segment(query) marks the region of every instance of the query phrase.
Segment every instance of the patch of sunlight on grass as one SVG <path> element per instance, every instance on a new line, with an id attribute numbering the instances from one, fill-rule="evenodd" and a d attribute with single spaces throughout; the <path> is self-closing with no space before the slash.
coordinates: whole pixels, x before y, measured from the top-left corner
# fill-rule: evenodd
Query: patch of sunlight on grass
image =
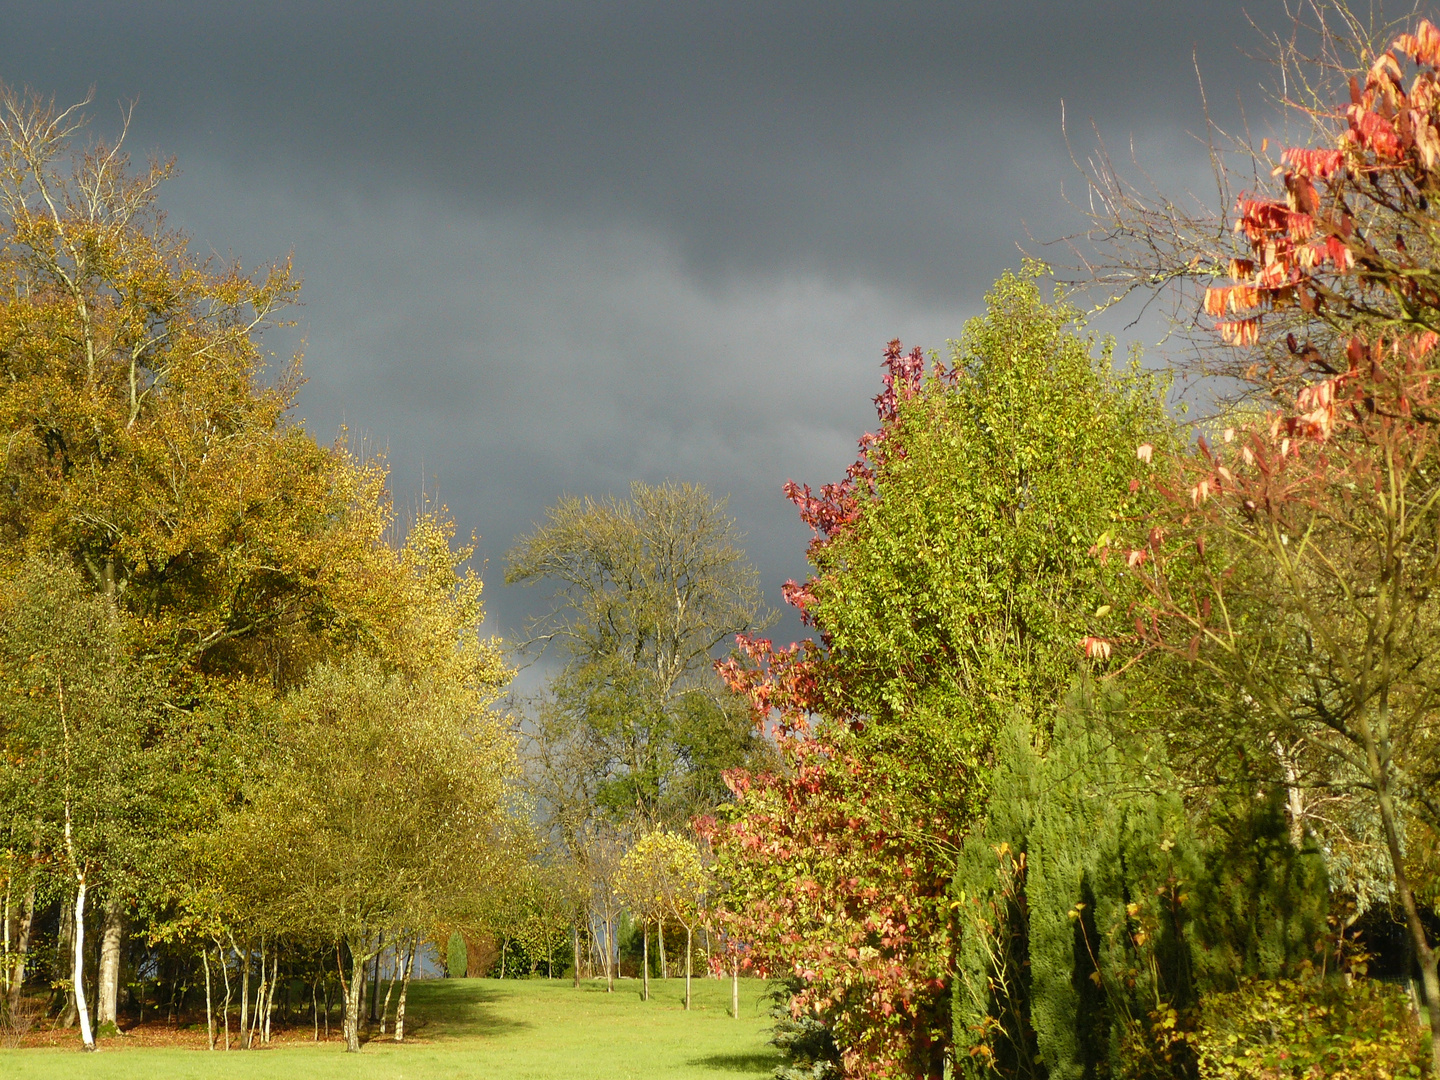
<path id="1" fill-rule="evenodd" d="M 584 982 L 578 990 L 564 980 L 433 980 L 412 984 L 409 1012 L 415 1037 L 404 1045 L 375 1039 L 358 1055 L 346 1055 L 338 1043 L 284 1045 L 248 1052 L 126 1046 L 125 1037 L 103 1040 L 98 1054 L 84 1054 L 75 1049 L 30 1049 L 0 1052 L 0 1075 L 9 1080 L 146 1080 L 157 1076 L 173 1080 L 247 1080 L 280 1076 L 292 1080 L 444 1080 L 482 1076 L 489 1080 L 707 1080 L 769 1077 L 780 1058 L 767 1041 L 771 1025 L 763 980 L 742 980 L 740 1019 L 730 1017 L 730 981 L 695 980 L 693 1011 L 683 1011 L 684 980 L 652 980 L 652 1001 L 642 1002 L 637 980 L 619 980 L 614 994 L 606 994 L 603 982 Z"/>

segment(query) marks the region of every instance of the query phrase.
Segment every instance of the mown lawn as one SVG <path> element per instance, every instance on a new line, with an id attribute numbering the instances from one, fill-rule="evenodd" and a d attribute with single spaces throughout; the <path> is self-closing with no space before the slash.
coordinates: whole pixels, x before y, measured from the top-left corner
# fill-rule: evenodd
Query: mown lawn
<path id="1" fill-rule="evenodd" d="M 740 1019 L 729 1016 L 730 982 L 696 979 L 692 1012 L 683 1012 L 683 980 L 652 981 L 652 1001 L 641 1002 L 637 981 L 621 980 L 614 995 L 605 993 L 603 982 L 586 982 L 578 991 L 567 981 L 432 980 L 412 985 L 409 1012 L 419 1023 L 413 1040 L 402 1046 L 376 1039 L 358 1055 L 346 1055 L 339 1043 L 290 1042 L 251 1052 L 137 1046 L 124 1036 L 105 1040 L 94 1055 L 67 1048 L 0 1051 L 0 1078 L 30 1080 L 238 1078 L 405 1080 L 460 1077 L 491 1080 L 621 1080 L 768 1077 L 779 1059 L 767 1042 L 770 1026 L 764 981 L 742 979 Z"/>

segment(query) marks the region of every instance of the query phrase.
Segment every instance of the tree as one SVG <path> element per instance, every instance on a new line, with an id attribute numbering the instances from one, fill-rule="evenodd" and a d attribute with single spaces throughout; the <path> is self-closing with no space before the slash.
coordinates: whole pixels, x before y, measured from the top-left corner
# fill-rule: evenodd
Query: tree
<path id="1" fill-rule="evenodd" d="M 986 315 L 969 322 L 948 367 L 938 361 L 929 371 L 918 348 L 905 355 L 897 341 L 887 350 L 883 392 L 876 400 L 882 428 L 861 440 L 862 455 L 842 481 L 813 494 L 808 486 L 787 485 L 788 493 L 815 534 L 808 553 L 816 572 L 807 583 L 787 586 L 787 596 L 823 634 L 826 705 L 831 716 L 872 716 L 872 730 L 890 732 L 926 710 L 938 716 L 978 761 L 990 735 L 1017 708 L 1035 717 L 1051 709 L 1072 675 L 1079 600 L 1099 596 L 1101 583 L 1117 576 L 1086 555 L 1095 535 L 1139 505 L 1125 487 L 1140 473 L 1130 446 L 1171 440 L 1157 382 L 1137 366 L 1116 373 L 1112 342 L 1087 337 L 1080 311 L 1065 303 L 1044 304 L 1035 281 L 1045 268 L 1032 262 L 1019 274 L 1005 274 L 986 298 Z"/>
<path id="2" fill-rule="evenodd" d="M 528 884 L 526 914 L 520 928 L 520 941 L 532 963 L 532 972 L 543 958 L 547 978 L 554 978 L 554 953 L 562 947 L 570 936 L 577 904 L 577 883 L 571 866 L 553 863 L 535 862 L 527 875 Z"/>
<path id="3" fill-rule="evenodd" d="M 750 943 L 746 966 L 757 974 L 798 979 L 799 988 L 788 1003 L 791 1015 L 821 1017 L 839 1045 L 846 1075 L 938 1076 L 949 1040 L 947 991 L 951 964 L 949 893 L 961 820 L 917 798 L 911 774 L 819 739 L 803 739 L 789 745 L 784 773 L 730 775 L 736 797 L 702 827 L 715 855 L 713 917 L 726 934 Z"/>
<path id="4" fill-rule="evenodd" d="M 4 680 L 5 701 L 0 720 L 6 810 L 12 818 L 30 823 L 28 843 L 35 858 L 63 867 L 73 905 L 71 981 L 85 1049 L 95 1046 L 84 975 L 87 898 L 96 888 L 113 893 L 121 891 L 126 875 L 145 862 L 147 842 L 161 830 L 166 782 L 172 764 L 153 711 L 153 689 L 125 654 L 126 629 L 116 608 L 86 588 L 72 570 L 32 559 L 10 585 L 0 623 L 0 675 Z"/>
<path id="5" fill-rule="evenodd" d="M 1228 739 L 1286 751 L 1291 789 L 1349 792 L 1380 822 L 1393 890 L 1417 956 L 1430 1012 L 1435 1069 L 1440 1068 L 1440 974 L 1416 897 L 1411 850 L 1423 850 L 1440 828 L 1440 730 L 1435 719 L 1440 621 L 1437 617 L 1435 538 L 1440 529 L 1434 362 L 1440 307 L 1435 255 L 1440 115 L 1440 31 L 1423 19 L 1389 45 L 1372 43 L 1356 19 L 1338 8 L 1339 33 L 1319 22 L 1320 75 L 1297 48 L 1280 54 L 1312 99 L 1293 103 L 1313 126 L 1314 144 L 1279 148 L 1274 192 L 1246 193 L 1235 202 L 1235 232 L 1221 230 L 1200 247 L 1196 235 L 1118 201 L 1112 209 L 1131 235 L 1154 238 L 1152 250 L 1170 270 L 1156 280 L 1192 280 L 1204 289 L 1204 326 L 1222 343 L 1220 367 L 1242 378 L 1257 404 L 1222 421 L 1193 453 L 1159 461 L 1152 487 L 1162 498 L 1148 535 L 1128 535 L 1122 547 L 1147 593 L 1135 609 L 1134 644 L 1181 656 L 1240 695 Z M 1327 70 L 1348 84 L 1348 104 L 1328 98 Z M 1415 65 L 1407 88 L 1402 63 Z"/>
<path id="6" fill-rule="evenodd" d="M 86 879 L 86 903 L 103 909 L 96 1021 L 114 1021 L 130 930 L 141 931 L 161 963 L 184 969 L 198 945 L 207 975 L 218 958 L 226 989 L 225 1042 L 229 1044 L 230 973 L 238 965 L 241 996 L 242 1042 L 266 1033 L 282 951 L 312 959 L 327 931 L 280 918 L 295 892 L 257 816 L 282 768 L 311 760 L 287 742 L 303 728 L 290 710 L 312 673 L 362 657 L 422 696 L 451 700 L 450 728 L 469 726 L 469 746 L 501 774 L 510 751 L 487 709 L 509 676 L 498 642 L 481 636 L 481 586 L 444 508 L 424 505 L 400 536 L 381 460 L 315 442 L 289 415 L 300 382 L 298 362 L 270 369 L 259 339 L 294 299 L 298 286 L 284 263 L 254 273 L 191 253 L 188 238 L 167 226 L 157 198 L 171 163 L 131 170 L 120 140 L 70 152 L 86 126 L 80 110 L 0 88 L 0 413 L 8 447 L 0 468 L 0 580 L 9 591 L 34 562 L 79 573 L 117 626 L 114 678 L 144 683 L 116 736 L 138 725 L 146 763 L 174 748 L 168 769 L 125 772 L 137 788 L 110 808 L 129 823 Z M 45 869 L 58 865 L 33 822 L 38 794 L 17 783 L 4 791 L 5 887 L 22 910 L 19 953 L 5 977 L 12 1000 L 21 993 L 29 931 L 70 886 Z M 42 696 L 7 715 L 6 744 L 42 731 Z M 55 746 L 10 761 L 60 774 Z M 85 931 L 84 921 L 60 919 L 67 951 Z M 111 779 L 136 760 L 116 753 Z M 395 732 L 416 739 L 424 734 L 411 723 Z M 249 862 L 228 859 L 235 848 L 253 852 Z M 260 978 L 250 978 L 258 943 Z"/>
<path id="7" fill-rule="evenodd" d="M 667 842 L 668 851 L 664 867 L 665 888 L 664 892 L 669 914 L 686 928 L 685 991 L 685 1010 L 691 1009 L 691 985 L 693 969 L 694 929 L 703 922 L 707 890 L 707 877 L 698 849 L 692 841 L 671 834 Z"/>
<path id="8" fill-rule="evenodd" d="M 885 354 L 884 389 L 876 401 L 881 427 L 860 440 L 861 455 L 842 481 L 819 490 L 788 484 L 788 492 L 816 533 L 808 552 L 815 574 L 786 590 L 819 637 L 781 650 L 762 638 L 741 640 L 746 656 L 722 666 L 733 687 L 751 696 L 758 718 L 778 718 L 786 770 L 730 777 L 737 803 L 722 813 L 714 842 L 721 880 L 730 883 L 724 906 L 737 936 L 752 944 L 758 961 L 794 974 L 804 987 L 791 1009 L 818 1009 L 833 1025 L 846 1073 L 940 1075 L 951 1043 L 948 993 L 955 949 L 947 898 L 962 836 L 983 810 L 994 735 L 1017 712 L 1043 734 L 1081 655 L 1076 645 L 1090 614 L 1122 587 L 1123 573 L 1088 556 L 1094 537 L 1140 510 L 1149 495 L 1128 490 L 1143 470 L 1132 449 L 1140 441 L 1166 446 L 1173 438 L 1156 383 L 1137 368 L 1114 372 L 1110 347 L 1086 337 L 1077 310 L 1041 302 L 1033 265 L 1001 279 L 944 366 L 892 342 Z"/>
<path id="9" fill-rule="evenodd" d="M 712 651 L 729 637 L 764 626 L 770 616 L 760 600 L 755 571 L 745 561 L 738 533 L 722 502 L 697 485 L 634 485 L 628 501 L 565 498 L 549 511 L 546 523 L 518 541 L 507 556 L 506 583 L 553 583 L 550 611 L 532 622 L 530 645 L 555 650 L 565 666 L 554 682 L 539 733 L 557 740 L 583 743 L 595 774 L 578 787 L 617 819 L 653 827 L 668 817 L 683 819 L 696 809 L 689 797 L 713 792 L 719 768 L 740 762 L 754 743 L 745 711 L 732 703 L 712 671 Z M 573 781 L 553 786 L 577 790 Z"/>
<path id="10" fill-rule="evenodd" d="M 668 910 L 665 900 L 666 840 L 668 834 L 657 832 L 644 835 L 627 851 L 622 859 L 616 883 L 617 891 L 628 908 L 640 918 L 642 933 L 642 970 L 643 980 L 642 999 L 648 1001 L 650 969 L 648 949 L 650 924 L 658 922 L 663 939 L 663 920 Z"/>
<path id="11" fill-rule="evenodd" d="M 644 937 L 644 998 L 649 999 L 648 927 L 651 922 L 657 923 L 661 936 L 666 918 L 672 918 L 687 929 L 685 1009 L 690 1009 L 693 933 L 702 910 L 707 879 L 698 849 L 692 841 L 671 832 L 655 831 L 642 836 L 623 856 L 615 882 L 617 893 L 630 909 L 641 917 Z"/>
<path id="12" fill-rule="evenodd" d="M 957 1058 L 969 1075 L 1047 1075 L 1054 1078 L 1102 1075 L 1184 1075 L 1190 1054 L 1183 1034 L 1203 994 L 1234 991 L 1245 977 L 1303 978 L 1323 948 L 1330 902 L 1322 852 L 1315 843 L 1291 844 L 1277 787 L 1236 777 L 1225 797 L 1200 798 L 1173 773 L 1163 742 L 1126 728 L 1131 705 L 1115 682 L 1079 678 L 1057 713 L 1051 738 L 1038 750 L 1033 732 L 1017 718 L 999 739 L 986 820 L 967 837 L 955 885 L 961 930 L 954 1003 Z"/>
<path id="13" fill-rule="evenodd" d="M 359 1050 L 360 1004 L 367 962 L 380 951 L 382 939 L 474 905 L 473 893 L 488 881 L 487 866 L 496 861 L 495 834 L 511 746 L 496 719 L 474 710 L 472 699 L 443 682 L 411 682 L 382 670 L 373 660 L 359 655 L 339 666 L 321 665 L 287 703 L 286 756 L 246 809 L 242 832 L 274 867 L 276 901 L 289 925 L 335 941 L 348 959 L 348 974 L 342 966 L 347 1050 Z"/>

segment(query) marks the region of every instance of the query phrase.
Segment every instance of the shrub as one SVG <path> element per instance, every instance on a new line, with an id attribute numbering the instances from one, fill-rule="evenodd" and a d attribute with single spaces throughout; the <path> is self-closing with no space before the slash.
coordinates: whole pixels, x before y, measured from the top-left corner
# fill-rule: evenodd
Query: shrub
<path id="1" fill-rule="evenodd" d="M 1202 1001 L 1198 1026 L 1192 1035 L 1202 1080 L 1278 1080 L 1292 1078 L 1340 1080 L 1394 1080 L 1421 1077 L 1424 1052 L 1420 1030 L 1406 993 L 1397 986 L 1359 978 L 1349 986 L 1338 980 L 1273 980 L 1249 979 L 1237 991 L 1209 995 Z"/>

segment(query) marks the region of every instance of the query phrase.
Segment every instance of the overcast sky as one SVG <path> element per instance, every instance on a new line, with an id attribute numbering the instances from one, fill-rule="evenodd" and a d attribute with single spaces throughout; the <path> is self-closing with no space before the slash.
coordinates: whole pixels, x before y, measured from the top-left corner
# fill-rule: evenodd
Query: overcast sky
<path id="1" fill-rule="evenodd" d="M 1090 122 L 1117 148 L 1131 140 L 1162 182 L 1203 187 L 1202 119 L 1191 50 L 1222 110 L 1237 97 L 1262 114 L 1268 70 L 1243 55 L 1261 46 L 1241 4 L 1225 0 L 1072 2 L 518 3 L 69 3 L 1 3 L 0 78 L 72 101 L 94 85 L 96 130 L 113 133 L 120 100 L 137 100 L 131 152 L 176 155 L 180 171 L 161 201 L 198 246 L 256 265 L 292 253 L 305 284 L 299 320 L 308 377 L 299 414 L 323 442 L 343 424 L 388 451 L 397 501 L 410 502 L 428 475 L 466 532 L 480 533 L 493 624 L 508 635 L 538 598 L 500 583 L 504 550 L 562 493 L 624 495 L 631 480 L 696 480 L 729 497 L 773 605 L 785 578 L 804 576 L 807 532 L 779 491 L 787 477 L 814 484 L 838 479 L 872 420 L 880 351 L 890 338 L 940 349 L 980 307 L 989 282 L 1020 259 L 1016 244 L 1075 228 L 1061 193 L 1081 191 L 1061 132 L 1062 99 L 1077 148 L 1093 146 Z M 1280 0 L 1255 0 L 1249 12 L 1262 24 L 1277 21 Z"/>

